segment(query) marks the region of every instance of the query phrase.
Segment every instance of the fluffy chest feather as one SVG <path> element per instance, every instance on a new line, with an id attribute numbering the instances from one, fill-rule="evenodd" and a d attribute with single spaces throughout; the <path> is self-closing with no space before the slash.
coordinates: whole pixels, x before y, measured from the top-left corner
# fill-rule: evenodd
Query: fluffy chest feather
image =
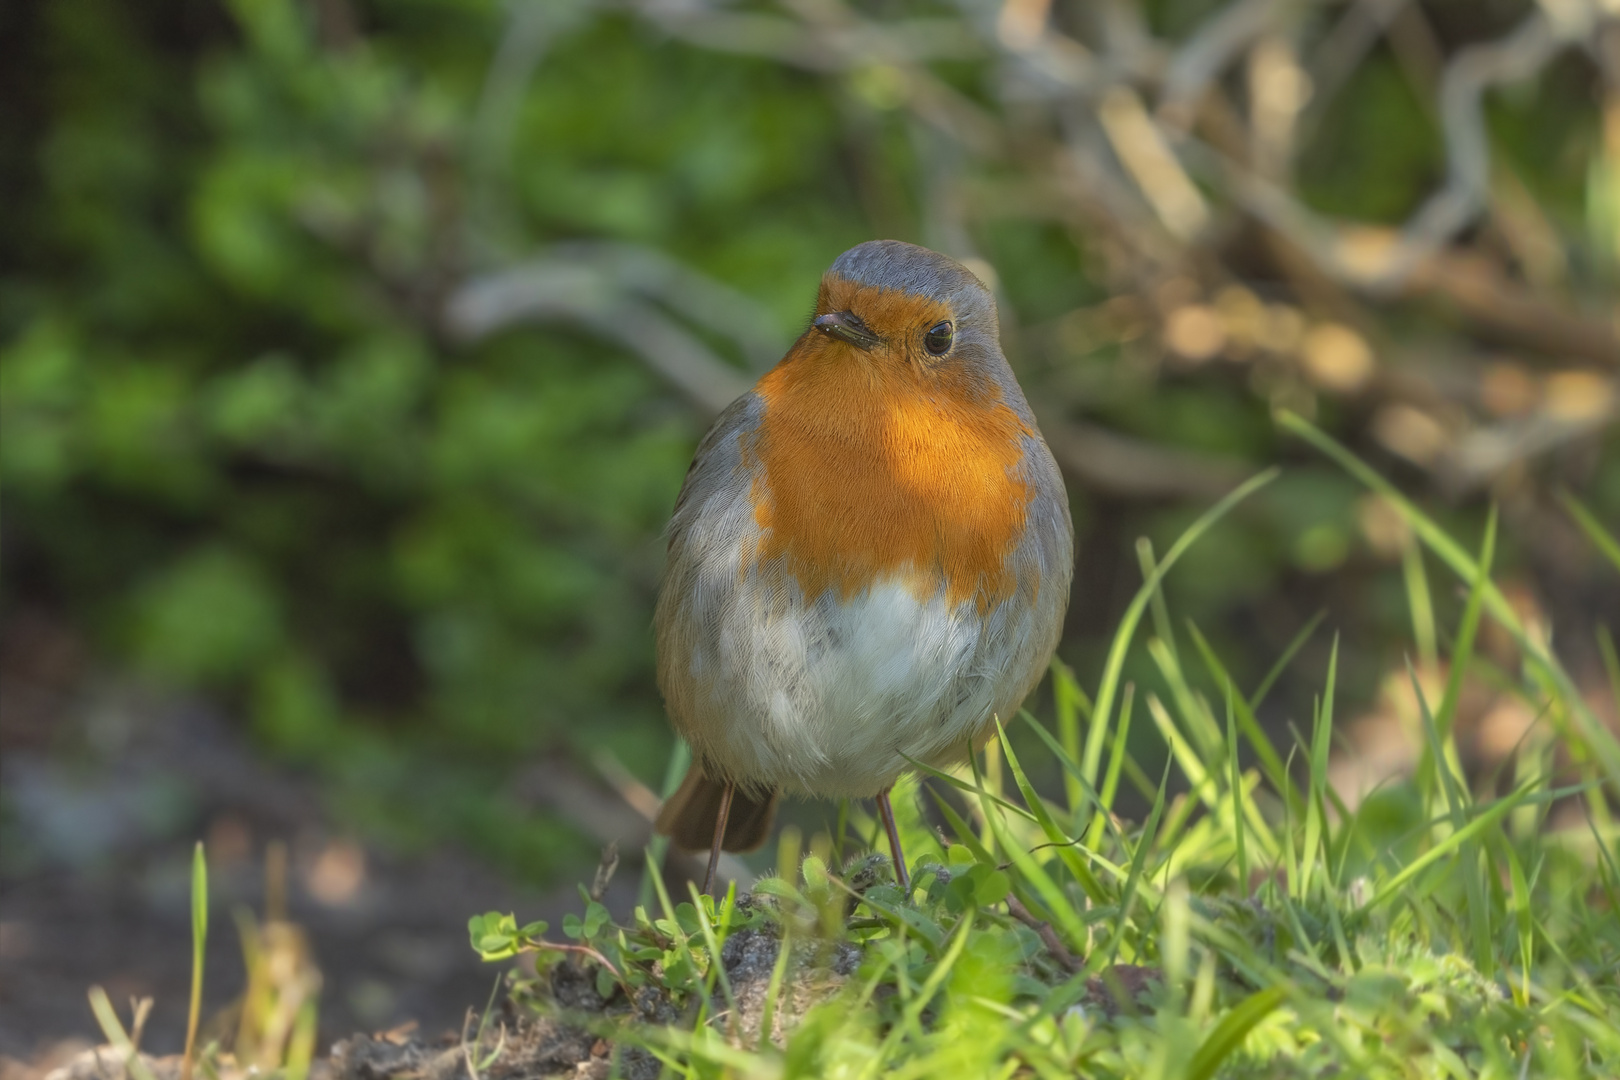
<path id="1" fill-rule="evenodd" d="M 1010 713 L 1040 674 L 1047 642 L 1031 632 L 1032 610 L 1005 603 L 989 619 L 981 618 L 972 602 L 949 604 L 942 591 L 920 601 L 905 581 L 889 577 L 846 599 L 829 592 L 813 602 L 782 593 L 755 575 L 739 583 L 712 649 L 699 649 L 694 667 L 708 721 L 694 740 L 707 760 L 718 763 L 730 775 L 796 792 L 867 796 L 888 785 L 908 764 L 907 757 L 943 765 L 963 758 L 994 712 Z"/>
<path id="2" fill-rule="evenodd" d="M 971 598 L 982 614 L 1010 595 L 1015 586 L 1008 558 L 1024 531 L 1032 493 L 1019 470 L 1029 426 L 990 390 L 943 385 L 928 387 L 870 368 L 858 374 L 806 362 L 783 364 L 762 379 L 756 390 L 764 406 L 760 427 L 743 448 L 755 476 L 749 493 L 761 539 L 750 560 L 755 567 L 788 575 L 812 599 L 827 591 L 847 599 L 885 577 L 900 583 L 920 602 L 943 586 L 950 606 Z"/>

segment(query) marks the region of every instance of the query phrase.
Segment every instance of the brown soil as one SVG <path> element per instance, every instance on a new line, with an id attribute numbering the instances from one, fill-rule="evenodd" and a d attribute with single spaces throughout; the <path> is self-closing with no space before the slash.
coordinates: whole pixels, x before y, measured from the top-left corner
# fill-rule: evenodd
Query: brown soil
<path id="1" fill-rule="evenodd" d="M 520 978 L 524 998 L 538 998 L 538 1011 L 505 999 L 499 1011 L 476 1022 L 470 1010 L 463 1031 L 426 1039 L 413 1022 L 383 1033 L 354 1035 L 335 1043 L 327 1057 L 312 1064 L 308 1080 L 508 1080 L 578 1077 L 602 1080 L 613 1074 L 631 1080 L 657 1080 L 662 1063 L 647 1048 L 609 1039 L 627 1022 L 687 1029 L 695 1022 L 695 1001 L 679 1006 L 658 988 L 644 987 L 632 1001 L 617 993 L 605 1000 L 598 994 L 592 974 L 570 959 L 556 964 L 540 979 Z M 711 1004 L 711 1024 L 726 1029 L 733 1043 L 758 1046 L 770 980 L 781 946 L 769 931 L 746 930 L 731 936 L 722 958 L 737 1006 L 734 1012 L 718 994 Z M 773 1013 L 771 1040 L 779 1045 L 809 1009 L 838 993 L 859 965 L 860 951 L 843 943 L 832 950 L 810 944 L 796 949 Z M 85 1048 L 47 1072 L 14 1073 L 7 1080 L 181 1080 L 181 1057 L 140 1055 L 134 1068 L 112 1047 Z M 1103 978 L 1090 980 L 1082 1005 L 1110 1017 L 1135 1007 L 1135 999 L 1161 977 L 1156 969 L 1116 964 Z M 229 1055 L 220 1055 L 210 1071 L 220 1080 L 249 1080 L 259 1072 L 240 1067 Z"/>
<path id="2" fill-rule="evenodd" d="M 655 1080 L 662 1068 L 657 1058 L 643 1048 L 610 1042 L 604 1035 L 626 1021 L 668 1025 L 691 1025 L 694 1002 L 682 1009 L 657 988 L 644 988 L 632 1002 L 617 994 L 606 1000 L 597 993 L 592 976 L 570 960 L 554 965 L 539 983 L 526 982 L 526 994 L 541 993 L 541 1012 L 521 1007 L 508 998 L 497 1013 L 480 1023 L 469 1014 L 464 1031 L 427 1039 L 412 1023 L 384 1033 L 351 1036 L 336 1043 L 327 1057 L 311 1065 L 310 1080 L 457 1080 L 472 1074 L 483 1080 L 539 1080 L 561 1076 L 606 1078 L 614 1071 L 630 1080 Z M 744 1045 L 757 1045 L 770 980 L 779 952 L 779 941 L 767 931 L 743 931 L 729 938 L 722 957 L 738 1008 L 733 1014 L 718 996 L 712 1004 L 715 1024 L 724 1026 Z M 859 950 L 843 944 L 832 951 L 812 946 L 797 949 L 773 1016 L 772 1037 L 778 1043 L 808 1009 L 836 993 L 859 964 Z M 43 1074 L 43 1080 L 181 1080 L 181 1057 L 141 1055 L 133 1069 L 117 1050 L 105 1046 L 84 1049 Z M 255 1072 L 242 1068 L 227 1054 L 214 1062 L 218 1080 L 248 1080 Z"/>

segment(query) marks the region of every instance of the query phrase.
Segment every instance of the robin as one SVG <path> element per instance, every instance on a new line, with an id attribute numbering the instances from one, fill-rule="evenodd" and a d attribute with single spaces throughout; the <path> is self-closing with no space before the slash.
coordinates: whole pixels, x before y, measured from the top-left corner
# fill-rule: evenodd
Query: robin
<path id="1" fill-rule="evenodd" d="M 673 726 L 693 747 L 693 766 L 657 818 L 657 828 L 683 850 L 710 852 L 704 891 L 710 891 L 720 851 L 750 851 L 765 842 L 779 795 L 875 797 L 902 888 L 910 885 L 888 793 L 911 759 L 944 768 L 966 760 L 1021 703 L 1047 668 L 1060 634 L 1073 568 L 1073 528 L 1060 473 L 1000 347 L 997 307 L 990 291 L 964 266 L 931 250 L 899 241 L 871 241 L 844 252 L 823 276 L 811 324 L 779 363 L 721 415 L 697 448 L 668 528 L 668 561 L 655 615 L 659 682 Z"/>

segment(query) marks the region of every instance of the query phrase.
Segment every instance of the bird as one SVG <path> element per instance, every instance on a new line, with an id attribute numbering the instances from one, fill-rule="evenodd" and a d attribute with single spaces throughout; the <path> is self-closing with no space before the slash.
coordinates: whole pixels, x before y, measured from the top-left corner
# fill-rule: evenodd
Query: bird
<path id="1" fill-rule="evenodd" d="M 765 843 L 780 796 L 874 798 L 888 839 L 896 883 L 909 895 L 909 879 L 889 790 L 914 761 L 948 769 L 971 757 L 1032 691 L 1051 662 L 1066 614 L 1074 563 L 1073 525 L 1062 477 L 1002 350 L 996 299 L 976 274 L 951 258 L 907 242 L 874 239 L 840 254 L 821 278 L 813 318 L 782 359 L 718 417 L 695 451 L 667 529 L 667 557 L 654 616 L 658 682 L 672 727 L 692 748 L 692 766 L 656 818 L 656 829 L 684 851 L 710 851 L 703 891 L 710 894 L 721 851 L 751 851 Z"/>

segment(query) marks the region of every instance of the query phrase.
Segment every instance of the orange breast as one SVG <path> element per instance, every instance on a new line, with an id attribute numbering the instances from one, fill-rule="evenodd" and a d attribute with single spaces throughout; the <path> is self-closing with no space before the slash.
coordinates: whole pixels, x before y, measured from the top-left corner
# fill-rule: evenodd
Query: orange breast
<path id="1" fill-rule="evenodd" d="M 943 579 L 948 603 L 974 598 L 981 612 L 991 609 L 1017 588 L 1007 558 L 1023 534 L 1032 490 L 1017 475 L 1028 426 L 982 381 L 923 378 L 899 360 L 857 353 L 842 344 L 809 336 L 755 387 L 765 406 L 761 426 L 747 449 L 758 465 L 753 493 L 756 521 L 763 531 L 752 565 L 765 567 L 777 558 L 810 599 L 830 589 L 849 597 L 883 576 L 899 576 L 920 601 L 933 596 Z"/>

